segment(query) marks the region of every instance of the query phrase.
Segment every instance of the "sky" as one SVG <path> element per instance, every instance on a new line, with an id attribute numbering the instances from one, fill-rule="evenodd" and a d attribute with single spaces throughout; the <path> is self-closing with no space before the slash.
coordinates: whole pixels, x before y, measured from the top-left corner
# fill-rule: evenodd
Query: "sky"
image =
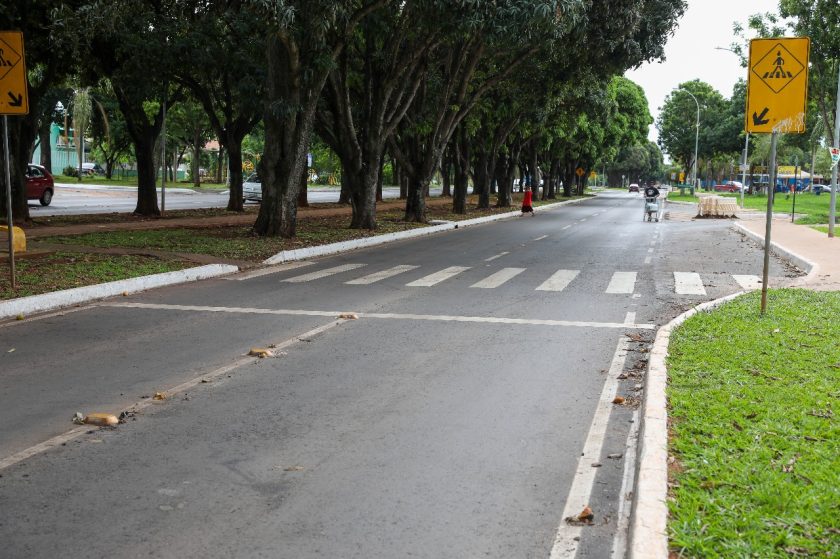
<path id="1" fill-rule="evenodd" d="M 735 38 L 731 29 L 736 20 L 745 26 L 749 16 L 756 13 L 777 12 L 778 0 L 688 0 L 688 7 L 678 24 L 676 31 L 665 45 L 665 62 L 646 63 L 639 68 L 625 73 L 626 77 L 638 84 L 645 90 L 652 116 L 656 119 L 667 95 L 681 83 L 695 79 L 707 82 L 727 98 L 731 97 L 733 86 L 740 77 L 746 79 L 747 69 L 741 67 L 739 59 L 734 53 L 724 50 L 716 50 L 715 47 L 730 48 Z M 650 127 L 649 139 L 656 142 L 657 134 L 655 124 Z"/>

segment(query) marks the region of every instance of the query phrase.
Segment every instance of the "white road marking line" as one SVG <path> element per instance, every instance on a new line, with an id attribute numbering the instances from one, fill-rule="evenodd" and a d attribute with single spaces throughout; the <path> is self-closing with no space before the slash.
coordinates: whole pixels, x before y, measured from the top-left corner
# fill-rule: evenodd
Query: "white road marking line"
<path id="1" fill-rule="evenodd" d="M 571 227 L 571 225 L 567 225 L 561 228 L 563 229 L 560 230 L 565 230 Z"/>
<path id="2" fill-rule="evenodd" d="M 31 457 L 66 443 L 95 428 L 90 425 L 82 425 L 4 458 L 0 459 L 0 471 L 5 469 Z M 213 381 L 242 366 L 256 362 L 259 358 L 249 356 L 238 358 L 233 362 L 206 373 L 197 376 L 190 380 L 163 391 L 170 395 L 181 393 L 198 385 L 205 381 Z M 348 321 L 342 318 L 331 322 L 279 343 L 273 347 L 277 349 L 283 349 L 301 341 L 314 336 Z M 120 410 L 139 411 L 153 405 L 162 405 L 157 401 L 150 399 L 145 399 L 134 403 Z M 119 307 L 123 304 L 104 305 Z"/>
<path id="3" fill-rule="evenodd" d="M 470 286 L 472 288 L 483 288 L 487 289 L 491 288 L 495 288 L 503 284 L 526 270 L 523 268 L 503 268 L 497 272 L 478 282 Z"/>
<path id="4" fill-rule="evenodd" d="M 637 409 L 633 414 L 633 419 L 627 439 L 624 455 L 624 469 L 619 497 L 619 504 L 617 512 L 617 522 L 611 555 L 611 559 L 625 559 L 629 533 L 632 493 L 635 482 L 636 458 L 637 452 L 639 425 L 639 413 Z"/>
<path id="5" fill-rule="evenodd" d="M 645 259 L 644 263 L 647 264 L 651 264 L 652 262 L 652 258 L 651 256 L 647 256 Z"/>
<path id="6" fill-rule="evenodd" d="M 636 324 L 630 325 L 622 323 L 557 320 L 547 319 L 530 319 L 495 317 L 408 314 L 392 313 L 372 313 L 354 312 L 360 318 L 371 318 L 428 321 L 480 323 L 532 325 L 570 327 L 609 328 L 626 328 L 646 330 L 656 329 L 654 324 Z M 130 303 L 112 303 L 99 305 L 106 307 L 207 312 L 280 315 L 315 316 L 335 317 L 352 311 L 328 311 L 285 309 L 271 309 L 185 305 L 152 304 L 148 303 Z"/>
<path id="7" fill-rule="evenodd" d="M 683 295 L 706 295 L 706 291 L 703 285 L 702 279 L 698 273 L 673 272 L 675 280 L 675 293 Z"/>
<path id="8" fill-rule="evenodd" d="M 578 221 L 581 222 L 581 223 L 586 221 L 586 218 L 583 218 Z"/>
<path id="9" fill-rule="evenodd" d="M 592 468 L 591 464 L 600 460 L 607 426 L 613 406 L 612 401 L 616 394 L 619 382 L 618 375 L 622 372 L 629 347 L 629 338 L 621 336 L 618 343 L 589 431 L 566 502 L 549 559 L 573 559 L 577 553 L 582 527 L 566 523 L 565 518 L 579 514 L 589 503 L 598 468 Z"/>
<path id="10" fill-rule="evenodd" d="M 31 322 L 64 315 L 89 309 L 98 306 L 97 302 L 73 308 L 66 308 L 58 311 L 31 317 L 25 317 L 24 320 L 17 320 L 13 318 L 8 318 L 9 322 L 7 322 L 0 324 L 0 328 L 3 328 L 18 325 L 18 326 L 27 324 Z"/>
<path id="11" fill-rule="evenodd" d="M 656 240 L 652 240 L 650 244 L 651 247 L 654 247 L 656 243 Z"/>
<path id="12" fill-rule="evenodd" d="M 285 271 L 307 266 L 314 264 L 314 262 L 308 261 L 298 261 L 265 268 L 239 274 L 235 274 L 230 276 L 225 276 L 219 279 L 231 281 L 241 281 L 253 278 Z"/>
<path id="13" fill-rule="evenodd" d="M 632 294 L 634 290 L 637 277 L 637 272 L 615 272 L 612 277 L 610 282 L 605 292 L 609 294 Z"/>
<path id="14" fill-rule="evenodd" d="M 737 275 L 733 274 L 732 276 L 739 285 L 739 286 L 745 290 L 752 290 L 761 289 L 762 285 L 761 278 L 757 276 L 753 275 Z"/>
<path id="15" fill-rule="evenodd" d="M 634 324 L 636 320 L 636 312 L 627 312 L 625 318 L 624 323 L 627 324 Z"/>
<path id="16" fill-rule="evenodd" d="M 510 253 L 508 251 L 504 251 L 506 252 L 503 252 L 494 256 L 485 259 L 485 262 L 489 262 L 499 258 L 508 254 Z"/>
<path id="17" fill-rule="evenodd" d="M 556 272 L 538 287 L 535 289 L 541 291 L 563 291 L 575 277 L 579 274 L 579 270 L 567 270 L 561 269 Z"/>
<path id="18" fill-rule="evenodd" d="M 543 235 L 534 239 L 532 240 L 537 241 L 542 240 L 548 237 L 548 235 Z"/>
<path id="19" fill-rule="evenodd" d="M 298 283 L 311 281 L 343 272 L 359 268 L 364 266 L 367 264 L 346 264 L 310 273 L 282 280 L 283 282 Z"/>
<path id="20" fill-rule="evenodd" d="M 654 248 L 649 248 L 647 252 L 649 253 L 653 253 L 654 252 Z"/>
<path id="21" fill-rule="evenodd" d="M 634 293 L 632 297 L 633 299 L 637 299 L 641 298 L 641 294 L 638 293 Z"/>
<path id="22" fill-rule="evenodd" d="M 365 285 L 374 283 L 417 268 L 420 267 L 415 265 L 398 265 L 388 269 L 345 282 L 346 284 L 355 285 Z"/>
<path id="23" fill-rule="evenodd" d="M 594 217 L 599 215 L 599 212 L 598 212 L 591 214 L 591 217 Z"/>
<path id="24" fill-rule="evenodd" d="M 468 267 L 452 266 L 435 273 L 406 284 L 408 287 L 430 287 L 453 277 L 471 268 Z"/>

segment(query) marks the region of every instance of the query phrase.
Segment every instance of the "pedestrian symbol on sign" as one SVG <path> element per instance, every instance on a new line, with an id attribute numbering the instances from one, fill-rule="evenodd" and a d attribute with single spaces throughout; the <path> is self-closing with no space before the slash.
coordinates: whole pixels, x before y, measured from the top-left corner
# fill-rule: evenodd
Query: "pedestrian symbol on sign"
<path id="1" fill-rule="evenodd" d="M 752 70 L 773 92 L 778 94 L 782 90 L 805 69 L 805 66 L 784 46 L 779 42 L 775 47 L 769 51 L 753 66 Z"/>

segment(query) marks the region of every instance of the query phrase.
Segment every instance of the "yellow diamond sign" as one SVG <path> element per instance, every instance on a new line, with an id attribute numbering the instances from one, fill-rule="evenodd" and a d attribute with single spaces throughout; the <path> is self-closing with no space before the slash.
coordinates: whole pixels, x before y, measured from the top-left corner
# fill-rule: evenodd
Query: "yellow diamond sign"
<path id="1" fill-rule="evenodd" d="M 1 31 L 0 36 L 0 115 L 23 115 L 28 114 L 28 98 L 23 40 L 22 33 L 15 31 Z"/>
<path id="2" fill-rule="evenodd" d="M 805 115 L 807 99 L 808 61 L 810 46 L 810 39 L 806 37 L 795 38 L 753 39 L 750 44 L 750 49 L 745 130 L 751 133 L 770 133 L 774 131 L 785 133 L 803 133 L 805 129 Z"/>

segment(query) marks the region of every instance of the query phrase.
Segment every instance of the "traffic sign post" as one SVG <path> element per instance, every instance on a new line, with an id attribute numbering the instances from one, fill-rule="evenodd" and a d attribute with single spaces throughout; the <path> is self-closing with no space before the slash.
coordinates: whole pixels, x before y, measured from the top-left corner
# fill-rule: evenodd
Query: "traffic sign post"
<path id="1" fill-rule="evenodd" d="M 22 33 L 17 31 L 1 31 L 0 36 L 0 113 L 4 120 L 4 146 L 8 241 L 10 272 L 10 282 L 12 290 L 16 288 L 14 253 L 14 234 L 12 204 L 12 189 L 10 167 L 10 158 L 8 124 L 8 115 L 26 115 L 29 111 L 24 48 Z"/>
<path id="2" fill-rule="evenodd" d="M 750 53 L 748 66 L 747 97 L 745 116 L 745 129 L 746 133 L 771 133 L 770 180 L 768 188 L 764 259 L 761 301 L 761 314 L 765 314 L 767 297 L 773 200 L 776 184 L 776 149 L 778 133 L 805 133 L 810 40 L 807 36 L 791 38 L 753 39 L 750 43 Z"/>

